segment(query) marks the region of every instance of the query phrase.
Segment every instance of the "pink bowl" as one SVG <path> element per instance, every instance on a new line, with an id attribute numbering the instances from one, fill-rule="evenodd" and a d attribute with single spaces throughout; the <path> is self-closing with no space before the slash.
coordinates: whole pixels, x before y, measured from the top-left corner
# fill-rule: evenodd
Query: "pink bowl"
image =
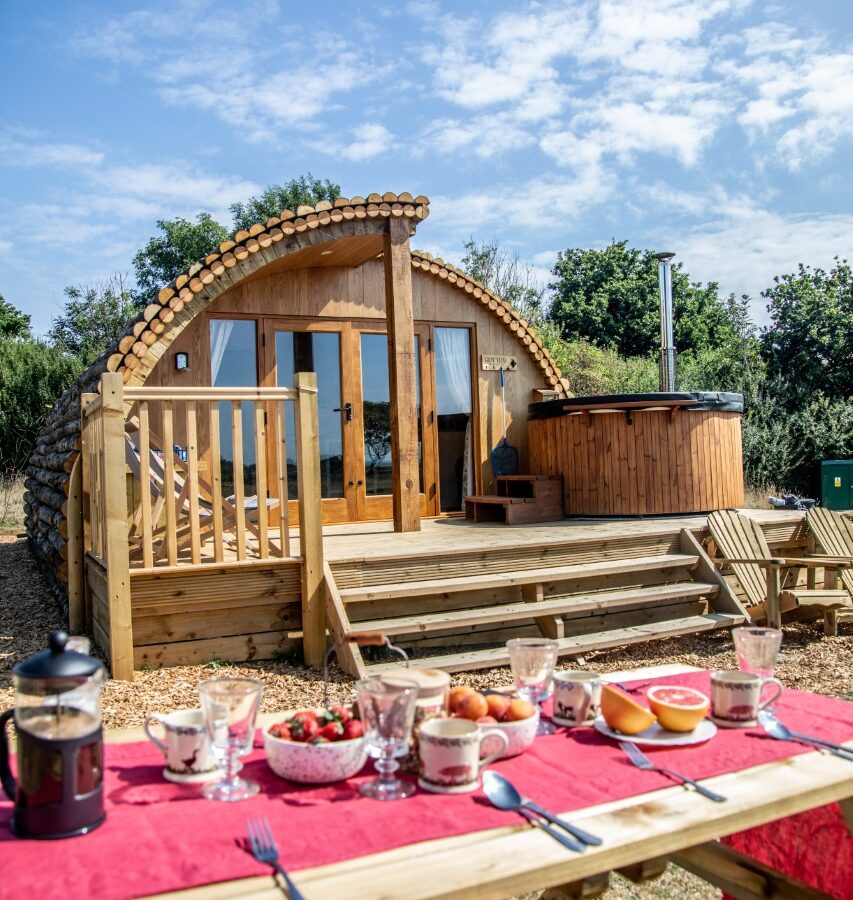
<path id="1" fill-rule="evenodd" d="M 367 757 L 367 746 L 364 738 L 317 744 L 303 743 L 282 739 L 264 732 L 264 747 L 268 764 L 278 776 L 295 782 L 320 784 L 340 781 L 352 777 L 364 767 Z"/>

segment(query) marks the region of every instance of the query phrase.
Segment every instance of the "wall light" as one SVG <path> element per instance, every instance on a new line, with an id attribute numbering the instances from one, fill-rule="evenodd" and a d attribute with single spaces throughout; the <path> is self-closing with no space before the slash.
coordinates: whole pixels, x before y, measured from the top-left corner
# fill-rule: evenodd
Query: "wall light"
<path id="1" fill-rule="evenodd" d="M 184 352 L 179 352 L 175 354 L 175 369 L 178 371 L 189 371 L 189 360 L 188 353 Z"/>

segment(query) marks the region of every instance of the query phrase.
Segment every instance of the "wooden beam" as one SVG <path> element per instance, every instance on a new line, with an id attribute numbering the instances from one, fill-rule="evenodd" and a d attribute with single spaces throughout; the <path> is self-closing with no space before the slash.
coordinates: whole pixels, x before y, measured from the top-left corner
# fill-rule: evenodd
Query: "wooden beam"
<path id="1" fill-rule="evenodd" d="M 770 898 L 805 900 L 812 898 L 827 898 L 826 894 L 822 893 L 795 879 L 773 869 L 717 841 L 710 841 L 704 844 L 677 852 L 672 857 L 673 862 L 721 889 L 738 900 L 764 900 Z"/>
<path id="2" fill-rule="evenodd" d="M 316 374 L 300 372 L 295 375 L 295 384 L 298 394 L 296 409 L 297 468 L 300 548 L 302 563 L 301 592 L 304 658 L 307 665 L 317 667 L 323 664 L 326 641 L 326 597 L 323 549 L 320 470 L 319 465 L 319 435 Z"/>
<path id="3" fill-rule="evenodd" d="M 66 514 L 68 529 L 68 585 L 69 631 L 73 634 L 86 633 L 85 597 L 84 584 L 85 577 L 84 568 L 83 511 L 82 504 L 82 479 L 83 457 L 81 452 L 74 465 L 70 479 Z"/>
<path id="4" fill-rule="evenodd" d="M 113 679 L 132 681 L 134 676 L 129 557 L 125 471 L 125 427 L 122 377 L 116 373 L 104 373 L 101 377 L 101 394 L 102 402 L 104 495 L 107 578 L 107 593 L 109 609 L 108 635 L 109 639 L 109 661 Z"/>
<path id="5" fill-rule="evenodd" d="M 394 528 L 396 532 L 420 531 L 420 492 L 417 444 L 417 388 L 415 363 L 414 320 L 408 221 L 403 217 L 388 219 L 388 229 L 384 236 L 384 263 L 386 310 L 388 338 Z"/>

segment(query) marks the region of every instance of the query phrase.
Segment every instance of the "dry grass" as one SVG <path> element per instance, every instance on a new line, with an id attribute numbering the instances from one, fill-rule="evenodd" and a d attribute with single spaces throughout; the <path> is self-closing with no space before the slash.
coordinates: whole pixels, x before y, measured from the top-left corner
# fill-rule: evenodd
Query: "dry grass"
<path id="1" fill-rule="evenodd" d="M 23 504 L 23 496 L 25 489 L 23 475 L 16 473 L 10 474 L 0 474 L 0 533 L 20 533 L 24 527 Z"/>
<path id="2" fill-rule="evenodd" d="M 43 648 L 48 632 L 64 625 L 64 617 L 34 566 L 24 541 L 9 535 L 0 536 L 0 710 L 14 702 L 9 670 L 17 661 Z M 820 623 L 787 626 L 777 674 L 786 686 L 853 699 L 853 621 L 841 621 L 838 638 L 824 638 Z M 222 672 L 225 664 L 213 662 L 203 665 L 137 672 L 134 683 L 110 681 L 104 690 L 104 720 L 107 728 L 141 724 L 147 711 L 165 711 L 198 706 L 197 682 Z M 610 671 L 679 662 L 706 668 L 734 668 L 736 664 L 730 637 L 723 631 L 634 645 L 622 649 L 589 654 L 584 665 L 593 671 Z M 228 666 L 226 671 L 261 678 L 265 681 L 264 711 L 273 711 L 320 704 L 323 694 L 322 677 L 316 672 L 281 661 L 268 661 Z M 615 875 L 604 900 L 665 900 L 709 900 L 720 897 L 720 892 L 672 865 L 661 879 L 639 886 Z M 454 676 L 454 681 L 483 686 L 509 683 L 510 677 L 507 667 Z M 330 698 L 340 700 L 352 698 L 353 680 L 335 667 L 331 671 Z M 561 667 L 578 667 L 574 662 Z"/>
<path id="3" fill-rule="evenodd" d="M 747 484 L 745 487 L 745 495 L 744 508 L 753 509 L 769 509 L 768 496 L 782 497 L 785 493 L 788 493 L 788 489 L 778 487 L 774 484 L 758 485 L 751 485 Z"/>

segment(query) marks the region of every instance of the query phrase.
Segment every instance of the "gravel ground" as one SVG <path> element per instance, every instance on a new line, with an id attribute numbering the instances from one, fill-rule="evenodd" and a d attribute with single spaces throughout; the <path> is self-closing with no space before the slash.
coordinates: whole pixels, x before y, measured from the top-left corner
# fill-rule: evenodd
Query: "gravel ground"
<path id="1" fill-rule="evenodd" d="M 104 723 L 107 728 L 141 724 L 147 711 L 165 711 L 198 706 L 197 683 L 225 669 L 230 673 L 264 678 L 265 684 L 263 710 L 272 712 L 293 707 L 320 705 L 323 695 L 322 676 L 313 671 L 281 662 L 268 661 L 234 665 L 213 662 L 203 665 L 137 672 L 134 683 L 110 681 L 104 691 Z M 24 541 L 14 535 L 0 535 L 0 711 L 14 703 L 9 670 L 16 662 L 45 647 L 47 633 L 65 624 L 59 609 L 51 599 L 45 584 L 34 566 Z M 838 638 L 824 638 L 821 623 L 787 625 L 776 676 L 787 686 L 853 700 L 853 622 L 841 620 Z M 586 669 L 605 672 L 678 662 L 708 668 L 736 668 L 736 662 L 730 637 L 722 631 L 640 644 L 621 649 L 589 654 L 585 660 Z M 707 900 L 721 896 L 717 890 L 671 865 L 661 879 L 639 886 L 615 875 L 605 900 L 628 900 L 632 898 L 677 898 L 681 900 Z M 454 676 L 454 682 L 483 687 L 509 683 L 509 670 L 505 667 Z M 352 697 L 352 679 L 333 666 L 330 675 L 329 696 L 336 701 Z M 576 663 L 564 663 L 560 668 L 577 668 Z"/>

